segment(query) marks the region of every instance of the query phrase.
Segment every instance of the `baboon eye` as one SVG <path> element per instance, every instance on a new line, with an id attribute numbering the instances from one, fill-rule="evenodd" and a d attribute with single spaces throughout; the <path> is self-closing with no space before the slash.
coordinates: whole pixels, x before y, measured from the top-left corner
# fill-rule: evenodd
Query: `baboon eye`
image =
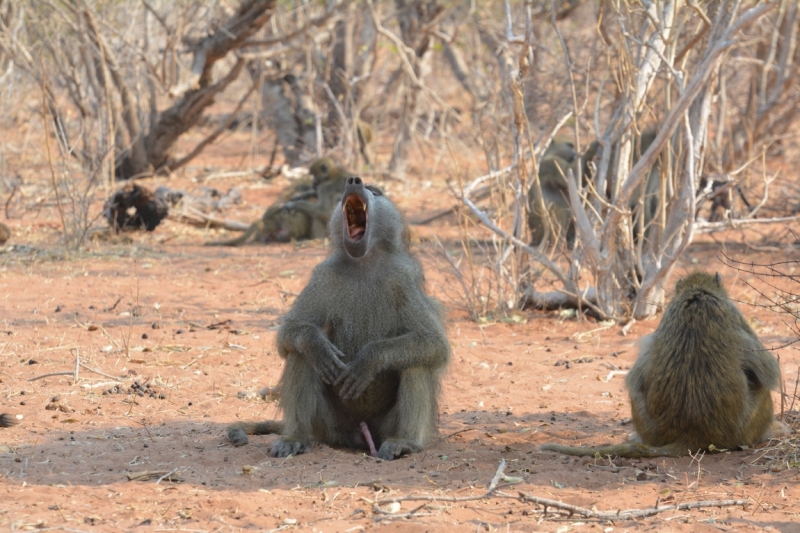
<path id="1" fill-rule="evenodd" d="M 321 171 L 325 173 L 329 170 L 328 169 L 327 165 L 323 164 L 322 166 L 321 164 Z"/>

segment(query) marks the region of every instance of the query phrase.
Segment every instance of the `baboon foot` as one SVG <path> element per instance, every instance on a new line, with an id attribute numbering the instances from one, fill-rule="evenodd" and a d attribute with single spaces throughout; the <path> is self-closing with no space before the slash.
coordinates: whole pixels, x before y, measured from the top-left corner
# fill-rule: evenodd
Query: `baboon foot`
<path id="1" fill-rule="evenodd" d="M 246 432 L 244 428 L 240 427 L 233 426 L 228 428 L 227 436 L 230 441 L 237 447 L 245 445 L 248 443 L 248 437 Z"/>
<path id="2" fill-rule="evenodd" d="M 421 448 L 421 446 L 414 442 L 409 440 L 392 440 L 390 439 L 383 442 L 377 454 L 378 457 L 384 460 L 392 460 L 400 457 L 403 455 L 419 452 Z"/>
<path id="3" fill-rule="evenodd" d="M 290 455 L 295 456 L 307 452 L 310 447 L 308 443 L 302 441 L 284 438 L 278 438 L 271 446 L 270 454 L 274 457 L 287 457 Z"/>

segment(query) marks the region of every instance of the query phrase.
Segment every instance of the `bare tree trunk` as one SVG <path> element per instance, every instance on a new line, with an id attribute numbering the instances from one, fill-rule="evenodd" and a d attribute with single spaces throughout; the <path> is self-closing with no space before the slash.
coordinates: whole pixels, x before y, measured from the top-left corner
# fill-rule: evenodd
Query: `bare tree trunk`
<path id="1" fill-rule="evenodd" d="M 344 112 L 345 116 L 349 115 L 349 110 L 351 98 L 349 81 L 352 77 L 353 63 L 353 41 L 355 4 L 350 4 L 343 18 L 337 22 L 334 30 L 335 40 L 332 53 L 332 60 L 328 83 L 334 98 Z M 332 141 L 339 136 L 335 134 L 339 132 L 343 126 L 342 119 L 336 106 L 332 104 L 329 108 L 327 120 L 327 127 L 332 134 L 328 138 L 328 145 L 336 144 Z"/>
<path id="2" fill-rule="evenodd" d="M 159 113 L 156 121 L 145 135 L 137 124 L 136 111 L 132 101 L 127 106 L 124 95 L 131 92 L 122 77 L 113 74 L 117 69 L 111 68 L 113 78 L 123 98 L 124 114 L 135 148 L 118 163 L 117 174 L 122 179 L 145 175 L 169 169 L 174 160 L 170 153 L 178 138 L 198 123 L 204 112 L 214 101 L 216 96 L 238 77 L 246 62 L 240 58 L 223 78 L 213 83 L 213 72 L 215 64 L 233 50 L 237 49 L 269 20 L 275 8 L 276 0 L 244 0 L 234 15 L 213 33 L 190 45 L 193 51 L 192 76 L 188 82 L 171 90 L 178 99 L 171 107 Z M 113 65 L 113 57 L 108 53 L 108 65 Z M 147 157 L 141 157 L 142 144 Z"/>
<path id="3" fill-rule="evenodd" d="M 415 54 L 413 65 L 414 73 L 419 80 L 424 79 L 423 59 L 429 50 L 432 38 L 431 31 L 431 25 L 444 9 L 434 1 L 426 2 L 422 0 L 395 0 L 398 21 L 403 41 Z M 394 141 L 392 157 L 388 166 L 389 171 L 402 179 L 405 173 L 405 166 L 416 123 L 418 102 L 420 89 L 417 85 L 413 84 L 404 75 L 403 92 L 403 107 L 401 112 L 400 127 Z"/>
<path id="4" fill-rule="evenodd" d="M 301 159 L 300 155 L 299 140 L 301 136 L 293 111 L 292 102 L 284 95 L 284 85 L 281 79 L 264 79 L 261 90 L 261 108 L 267 111 L 264 114 L 267 124 L 276 133 L 278 145 L 280 145 L 287 163 L 292 166 L 296 165 Z"/>

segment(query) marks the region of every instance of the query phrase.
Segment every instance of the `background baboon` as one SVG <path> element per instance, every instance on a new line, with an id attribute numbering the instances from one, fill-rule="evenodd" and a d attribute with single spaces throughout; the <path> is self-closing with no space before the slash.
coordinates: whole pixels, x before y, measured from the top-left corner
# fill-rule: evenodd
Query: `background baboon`
<path id="1" fill-rule="evenodd" d="M 633 230 L 634 238 L 638 240 L 639 236 L 647 231 L 658 209 L 658 197 L 660 185 L 661 165 L 661 157 L 653 165 L 644 181 L 631 196 L 628 205 L 635 214 L 633 220 Z M 590 163 L 599 161 L 602 156 L 602 147 L 596 139 L 588 147 L 582 158 L 582 165 L 584 180 L 584 185 L 586 180 L 593 179 L 593 171 Z M 642 155 L 649 147 L 655 139 L 656 133 L 655 129 L 649 129 L 642 132 L 641 136 L 634 140 L 632 164 L 636 164 Z M 610 174 L 616 166 L 618 149 L 616 145 L 612 151 L 609 167 Z M 608 200 L 611 196 L 612 179 L 607 179 L 605 195 Z"/>
<path id="2" fill-rule="evenodd" d="M 327 231 L 327 222 L 335 205 L 340 199 L 349 172 L 339 166 L 330 158 L 320 158 L 309 167 L 309 177 L 298 180 L 282 192 L 278 198 L 264 213 L 261 219 L 255 222 L 240 236 L 235 239 L 206 243 L 210 245 L 235 246 L 243 244 L 253 237 L 265 242 L 288 242 L 292 240 L 314 239 L 326 237 Z"/>
<path id="3" fill-rule="evenodd" d="M 247 444 L 247 434 L 283 433 L 272 445 L 271 454 L 281 457 L 306 452 L 312 439 L 332 446 L 365 447 L 360 427 L 364 421 L 378 444 L 378 457 L 388 460 L 423 449 L 436 435 L 440 373 L 449 361 L 450 351 L 438 304 L 424 293 L 422 267 L 409 250 L 408 231 L 398 210 L 378 189 L 364 186 L 360 178 L 350 177 L 342 201 L 330 220 L 331 251 L 327 259 L 316 267 L 309 282 L 283 320 L 277 339 L 278 352 L 286 361 L 280 384 L 280 404 L 284 412 L 284 422 L 239 423 L 229 426 L 228 437 L 237 445 Z"/>
<path id="4" fill-rule="evenodd" d="M 541 448 L 571 455 L 612 455 L 628 457 L 679 456 L 702 449 L 734 449 L 740 446 L 753 446 L 769 438 L 774 422 L 773 405 L 770 391 L 779 385 L 780 373 L 777 361 L 765 349 L 723 287 L 720 276 L 696 271 L 677 282 L 675 295 L 655 332 L 642 340 L 639 357 L 626 378 L 631 402 L 632 419 L 636 434 L 629 443 L 598 447 L 575 447 L 547 444 Z"/>
<path id="5" fill-rule="evenodd" d="M 254 237 L 258 240 L 266 242 L 288 242 L 293 239 L 305 239 L 310 237 L 311 223 L 310 218 L 303 213 L 286 208 L 286 203 L 294 198 L 310 198 L 315 195 L 312 176 L 308 176 L 294 182 L 282 192 L 276 200 L 264 213 L 261 219 L 251 224 L 249 228 L 240 236 L 231 240 L 209 242 L 205 245 L 216 246 L 240 246 Z"/>
<path id="6" fill-rule="evenodd" d="M 311 230 L 311 238 L 321 238 L 327 235 L 328 222 L 335 207 L 340 203 L 347 179 L 352 175 L 348 170 L 337 164 L 331 158 L 322 158 L 315 161 L 309 169 L 309 173 L 314 177 L 313 186 L 316 197 L 315 202 L 299 198 L 287 202 L 285 207 L 304 214 L 310 218 Z"/>
<path id="7" fill-rule="evenodd" d="M 586 177 L 586 156 L 582 157 L 580 163 L 572 142 L 563 138 L 555 138 L 544 154 L 539 164 L 538 175 L 542 194 L 543 208 L 539 201 L 538 192 L 534 184 L 529 188 L 528 195 L 529 210 L 528 223 L 532 235 L 531 242 L 535 246 L 540 244 L 545 235 L 549 222 L 553 224 L 552 235 L 565 237 L 568 248 L 573 245 L 575 236 L 574 219 L 570 204 L 568 188 L 566 178 L 568 169 L 572 169 L 574 176 Z"/>
<path id="8" fill-rule="evenodd" d="M 12 415 L 5 413 L 0 414 L 0 428 L 4 428 L 11 427 L 17 424 L 18 422 Z"/>

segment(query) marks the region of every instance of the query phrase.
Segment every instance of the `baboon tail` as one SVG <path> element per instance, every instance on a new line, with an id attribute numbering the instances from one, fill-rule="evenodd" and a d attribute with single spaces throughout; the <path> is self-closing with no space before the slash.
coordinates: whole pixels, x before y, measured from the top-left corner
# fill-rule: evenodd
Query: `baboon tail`
<path id="1" fill-rule="evenodd" d="M 241 422 L 235 423 L 228 426 L 227 435 L 228 439 L 236 446 L 241 446 L 248 443 L 248 439 L 247 435 L 255 435 L 278 434 L 282 433 L 284 429 L 284 425 L 283 421 L 265 421 L 255 423 Z"/>
<path id="2" fill-rule="evenodd" d="M 259 225 L 262 222 L 260 221 L 254 223 L 240 236 L 234 239 L 223 241 L 213 241 L 205 243 L 206 246 L 238 246 L 248 241 L 258 229 Z"/>
<path id="3" fill-rule="evenodd" d="M 18 422 L 12 415 L 5 413 L 0 414 L 0 428 L 4 428 L 11 427 L 17 424 Z"/>
<path id="4" fill-rule="evenodd" d="M 632 458 L 645 458 L 665 456 L 670 457 L 679 457 L 688 453 L 688 447 L 685 452 L 683 447 L 677 445 L 658 447 L 651 446 L 636 442 L 627 442 L 622 444 L 594 447 L 573 447 L 550 443 L 541 446 L 541 450 L 546 451 L 552 451 L 573 456 L 592 456 L 607 457 L 605 456 Z"/>

